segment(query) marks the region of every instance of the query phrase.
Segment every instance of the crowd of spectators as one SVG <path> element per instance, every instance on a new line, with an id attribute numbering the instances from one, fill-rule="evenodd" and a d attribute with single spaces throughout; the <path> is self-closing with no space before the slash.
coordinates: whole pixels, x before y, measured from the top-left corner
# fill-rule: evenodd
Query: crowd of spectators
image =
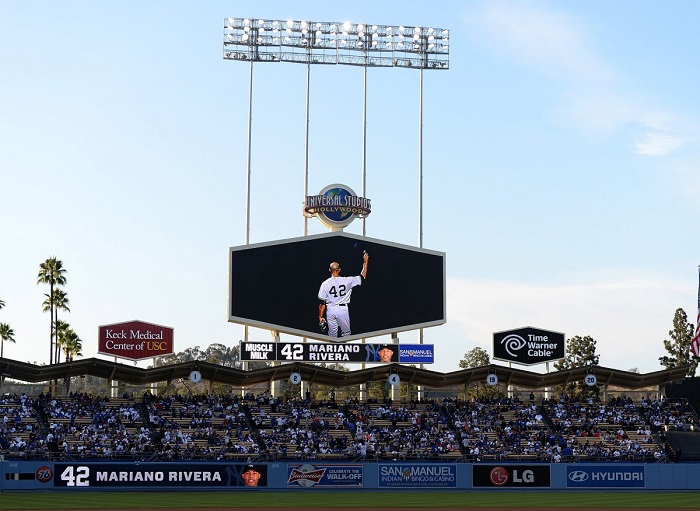
<path id="1" fill-rule="evenodd" d="M 19 395 L 8 395 L 0 396 L 0 452 L 16 453 L 23 452 L 29 449 L 35 449 L 40 446 L 39 434 L 36 429 L 34 405 L 34 399 L 23 393 Z"/>
<path id="2" fill-rule="evenodd" d="M 696 417 L 687 403 L 645 398 L 635 405 L 630 398 L 614 398 L 605 404 L 594 400 L 546 399 L 535 405 L 534 396 L 525 403 L 516 398 L 463 401 L 449 398 L 425 402 L 394 403 L 388 399 L 383 401 L 284 399 L 264 395 L 230 396 L 189 396 L 157 397 L 149 395 L 111 399 L 77 393 L 60 398 L 7 395 L 0 398 L 0 453 L 10 457 L 123 458 L 144 460 L 223 459 L 267 460 L 274 459 L 337 459 L 360 460 L 434 459 L 474 461 L 530 460 L 554 463 L 586 459 L 644 461 L 665 460 L 664 431 L 695 429 Z"/>

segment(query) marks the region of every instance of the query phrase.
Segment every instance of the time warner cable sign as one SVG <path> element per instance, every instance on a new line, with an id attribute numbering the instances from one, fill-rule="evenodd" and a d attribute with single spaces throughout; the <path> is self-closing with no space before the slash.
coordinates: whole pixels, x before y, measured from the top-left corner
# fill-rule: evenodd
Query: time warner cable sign
<path id="1" fill-rule="evenodd" d="M 565 358 L 565 334 L 531 327 L 524 327 L 518 329 L 493 333 L 493 358 L 495 359 L 527 365 L 531 365 L 558 360 Z"/>

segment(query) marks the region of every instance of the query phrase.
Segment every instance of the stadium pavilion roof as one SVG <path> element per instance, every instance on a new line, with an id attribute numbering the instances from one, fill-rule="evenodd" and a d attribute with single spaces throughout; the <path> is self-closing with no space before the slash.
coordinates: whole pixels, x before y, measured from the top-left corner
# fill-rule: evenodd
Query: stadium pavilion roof
<path id="1" fill-rule="evenodd" d="M 682 380 L 688 374 L 689 366 L 680 367 L 642 374 L 596 366 L 583 367 L 544 374 L 492 364 L 487 366 L 444 373 L 396 364 L 387 364 L 350 372 L 308 364 L 288 364 L 247 371 L 206 362 L 196 361 L 151 368 L 141 368 L 126 364 L 95 358 L 91 358 L 51 365 L 37 365 L 0 357 L 0 375 L 16 381 L 35 383 L 87 375 L 138 385 L 165 382 L 169 383 L 180 378 L 188 378 L 192 370 L 199 370 L 204 381 L 244 387 L 288 378 L 292 371 L 299 371 L 304 381 L 335 387 L 341 387 L 388 379 L 390 374 L 397 373 L 403 383 L 434 388 L 440 388 L 485 381 L 488 374 L 496 372 L 500 383 L 534 389 L 556 386 L 582 380 L 592 369 L 600 385 L 608 386 L 613 385 L 632 390 Z"/>

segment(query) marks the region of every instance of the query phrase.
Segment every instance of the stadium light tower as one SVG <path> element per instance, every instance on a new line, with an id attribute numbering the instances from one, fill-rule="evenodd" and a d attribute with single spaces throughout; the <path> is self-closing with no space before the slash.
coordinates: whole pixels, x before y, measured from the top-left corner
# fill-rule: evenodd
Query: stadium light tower
<path id="1" fill-rule="evenodd" d="M 382 25 L 363 23 L 337 22 L 321 22 L 301 20 L 278 20 L 228 17 L 224 19 L 223 59 L 250 63 L 247 172 L 246 217 L 245 243 L 249 244 L 250 218 L 251 144 L 252 122 L 253 66 L 255 62 L 287 62 L 307 64 L 304 184 L 304 198 L 308 196 L 309 136 L 309 92 L 311 64 L 360 66 L 364 68 L 362 169 L 362 196 L 366 197 L 366 142 L 367 68 L 374 67 L 415 69 L 420 71 L 418 160 L 419 182 L 418 214 L 419 246 L 423 247 L 423 201 L 422 197 L 423 167 L 423 69 L 449 70 L 449 30 L 435 27 L 426 27 L 419 25 Z M 308 234 L 308 218 L 304 217 L 304 235 Z M 365 219 L 362 219 L 362 235 L 365 236 Z M 422 328 L 420 334 L 420 344 L 424 343 Z M 248 329 L 246 325 L 244 335 L 247 342 Z"/>

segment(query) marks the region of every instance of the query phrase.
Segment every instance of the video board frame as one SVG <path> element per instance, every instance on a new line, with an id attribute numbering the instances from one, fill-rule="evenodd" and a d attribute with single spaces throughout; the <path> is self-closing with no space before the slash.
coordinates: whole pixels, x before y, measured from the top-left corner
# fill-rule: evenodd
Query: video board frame
<path id="1" fill-rule="evenodd" d="M 343 342 L 441 325 L 446 322 L 446 260 L 445 253 L 342 232 L 331 232 L 322 234 L 233 247 L 229 249 L 229 286 L 228 321 L 241 324 L 324 341 Z M 339 262 L 342 276 L 356 276 L 360 274 L 365 250 L 369 255 L 367 278 L 353 290 L 348 308 L 351 320 L 351 335 L 333 338 L 318 329 L 318 294 L 321 283 L 329 277 L 330 262 Z"/>

